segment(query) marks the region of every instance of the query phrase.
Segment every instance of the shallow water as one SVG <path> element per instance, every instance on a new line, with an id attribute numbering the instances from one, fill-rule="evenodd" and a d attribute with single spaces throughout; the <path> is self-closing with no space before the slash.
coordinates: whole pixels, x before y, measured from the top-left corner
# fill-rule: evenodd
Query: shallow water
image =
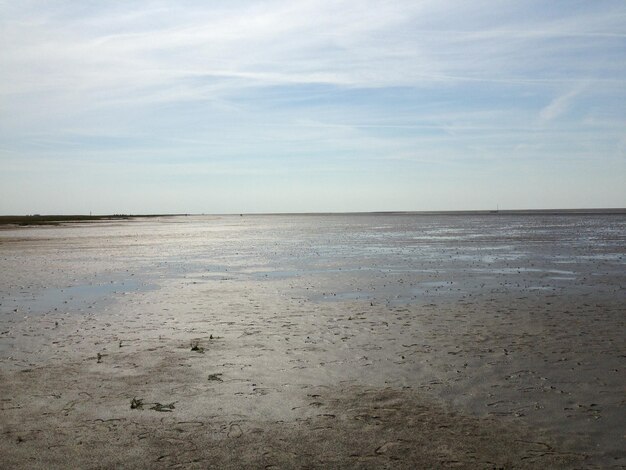
<path id="1" fill-rule="evenodd" d="M 0 232 L 0 247 L 9 247 L 13 240 L 28 240 L 25 262 L 42 264 L 41 276 L 19 279 L 20 269 L 11 262 L 24 262 L 8 253 L 3 260 L 1 309 L 36 311 L 62 307 L 68 303 L 77 308 L 121 295 L 130 290 L 154 288 L 166 279 L 187 278 L 194 282 L 282 279 L 300 288 L 307 283 L 316 288 L 310 294 L 312 299 L 365 299 L 397 304 L 426 301 L 431 297 L 455 299 L 492 293 L 503 289 L 524 291 L 551 290 L 555 292 L 609 290 L 616 296 L 625 296 L 626 248 L 626 215 L 499 215 L 476 216 L 412 215 L 307 215 L 178 217 L 117 223 L 81 224 L 33 229 L 7 230 Z M 63 266 L 71 263 L 73 272 L 64 271 Z"/>
<path id="2" fill-rule="evenodd" d="M 155 285 L 142 282 L 135 279 L 125 279 L 96 284 L 92 283 L 72 285 L 62 288 L 51 288 L 41 289 L 34 292 L 22 291 L 17 296 L 4 298 L 3 305 L 22 314 L 45 314 L 53 311 L 70 312 L 86 312 L 94 306 L 103 307 L 110 303 L 118 296 L 140 291 L 148 291 L 154 289 Z"/>

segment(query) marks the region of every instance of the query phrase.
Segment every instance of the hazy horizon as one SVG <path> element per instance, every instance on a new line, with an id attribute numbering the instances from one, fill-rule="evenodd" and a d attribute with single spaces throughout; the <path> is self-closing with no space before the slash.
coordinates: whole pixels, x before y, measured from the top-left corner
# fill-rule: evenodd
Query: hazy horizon
<path id="1" fill-rule="evenodd" d="M 626 5 L 623 1 L 571 2 L 402 1 L 390 3 L 322 0 L 207 3 L 191 0 L 170 5 L 160 1 L 98 3 L 61 1 L 0 2 L 0 187 L 0 214 L 203 214 L 495 210 L 622 208 L 626 206 Z"/>
<path id="2" fill-rule="evenodd" d="M 530 209 L 517 209 L 511 210 L 503 209 L 452 210 L 430 211 L 363 211 L 341 212 L 332 211 L 322 212 L 253 212 L 231 213 L 167 213 L 163 212 L 147 213 L 75 213 L 61 212 L 57 213 L 11 214 L 0 214 L 0 224 L 11 224 L 20 222 L 12 218 L 53 218 L 57 221 L 62 221 L 64 217 L 180 217 L 191 217 L 250 216 L 318 216 L 335 215 L 339 216 L 380 215 L 400 216 L 407 215 L 460 215 L 477 216 L 497 214 L 506 215 L 596 215 L 626 215 L 626 207 L 607 207 L 603 208 L 572 208 L 568 209 L 558 208 Z"/>

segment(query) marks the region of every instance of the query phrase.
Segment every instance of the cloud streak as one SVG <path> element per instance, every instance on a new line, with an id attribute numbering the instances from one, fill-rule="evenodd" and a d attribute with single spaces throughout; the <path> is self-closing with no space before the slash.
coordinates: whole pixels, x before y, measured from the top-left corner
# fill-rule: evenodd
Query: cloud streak
<path id="1" fill-rule="evenodd" d="M 585 87 L 583 86 L 578 86 L 572 90 L 555 98 L 545 107 L 540 112 L 540 119 L 544 122 L 553 120 L 565 113 L 570 107 L 575 98 L 582 93 Z"/>

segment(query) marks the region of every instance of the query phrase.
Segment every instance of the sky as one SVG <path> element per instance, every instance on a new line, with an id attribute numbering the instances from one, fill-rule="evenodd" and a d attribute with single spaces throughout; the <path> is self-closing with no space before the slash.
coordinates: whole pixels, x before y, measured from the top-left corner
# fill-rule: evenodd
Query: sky
<path id="1" fill-rule="evenodd" d="M 335 0 L 259 1 L 60 1 L 0 0 L 0 214 L 214 213 L 462 210 L 626 207 L 626 1 L 564 1 Z"/>

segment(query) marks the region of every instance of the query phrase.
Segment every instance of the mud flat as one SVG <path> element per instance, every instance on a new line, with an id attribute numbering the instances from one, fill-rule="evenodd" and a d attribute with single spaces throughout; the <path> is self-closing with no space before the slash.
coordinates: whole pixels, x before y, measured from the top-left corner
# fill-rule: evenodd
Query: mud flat
<path id="1" fill-rule="evenodd" d="M 626 467 L 624 390 L 626 275 L 626 216 L 618 214 L 423 216 L 401 215 L 175 217 L 3 230 L 0 235 L 0 447 L 3 468 L 241 468 L 421 468 L 621 468 Z"/>

